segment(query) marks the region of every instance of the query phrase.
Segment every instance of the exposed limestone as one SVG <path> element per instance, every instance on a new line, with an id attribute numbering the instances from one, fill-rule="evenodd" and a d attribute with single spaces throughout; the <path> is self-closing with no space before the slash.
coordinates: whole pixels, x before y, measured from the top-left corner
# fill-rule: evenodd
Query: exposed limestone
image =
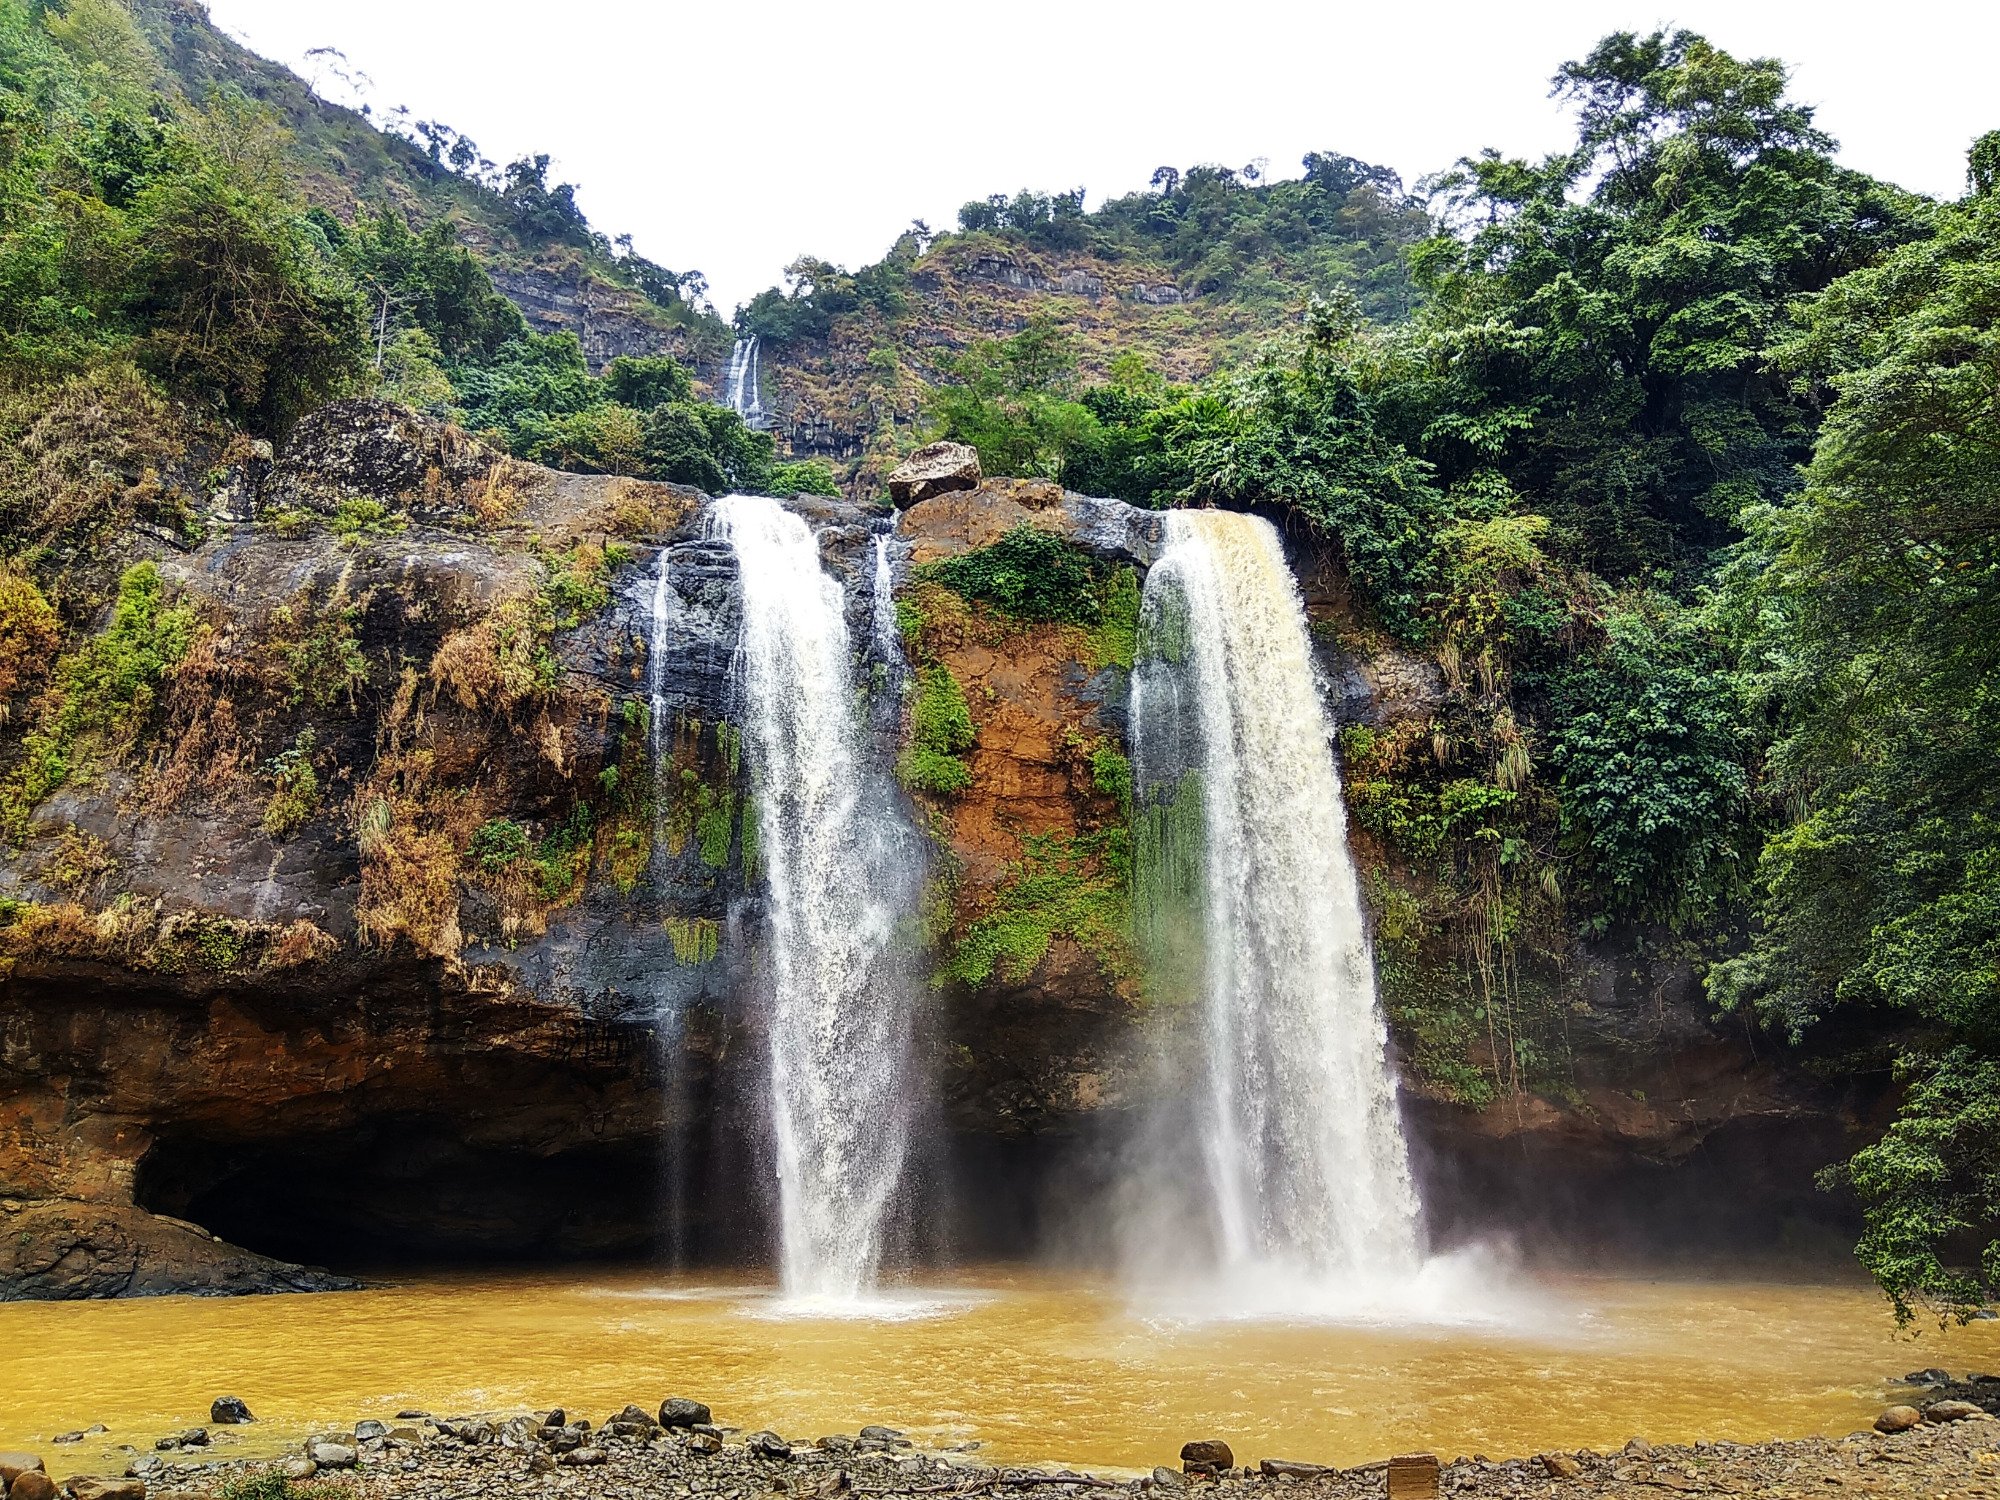
<path id="1" fill-rule="evenodd" d="M 899 505 L 912 505 L 950 491 L 975 489 L 982 478 L 978 452 L 968 445 L 952 442 L 937 442 L 918 449 L 889 475 L 889 488 L 892 499 Z"/>

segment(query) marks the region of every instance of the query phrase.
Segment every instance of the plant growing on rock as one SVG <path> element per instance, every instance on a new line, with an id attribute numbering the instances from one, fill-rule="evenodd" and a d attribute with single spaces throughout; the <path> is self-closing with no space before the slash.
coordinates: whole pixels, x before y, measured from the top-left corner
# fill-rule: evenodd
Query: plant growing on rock
<path id="1" fill-rule="evenodd" d="M 311 729 L 300 731 L 292 746 L 266 762 L 262 772 L 273 786 L 261 820 L 263 831 L 274 839 L 287 838 L 310 819 L 319 806 L 320 782 L 311 760 L 317 739 Z"/>
<path id="2" fill-rule="evenodd" d="M 917 690 L 911 706 L 908 744 L 897 766 L 904 785 L 912 790 L 953 797 L 970 789 L 973 774 L 960 755 L 975 744 L 976 731 L 964 693 L 949 669 L 940 663 L 918 669 Z"/>
<path id="3" fill-rule="evenodd" d="M 192 603 L 168 603 L 167 585 L 151 561 L 135 565 L 123 575 L 107 628 L 58 661 L 51 685 L 34 701 L 35 725 L 22 743 L 22 760 L 0 787 L 0 830 L 17 843 L 24 837 L 34 809 L 82 768 L 94 752 L 115 752 L 132 744 L 144 732 L 163 683 L 189 650 L 201 625 Z"/>

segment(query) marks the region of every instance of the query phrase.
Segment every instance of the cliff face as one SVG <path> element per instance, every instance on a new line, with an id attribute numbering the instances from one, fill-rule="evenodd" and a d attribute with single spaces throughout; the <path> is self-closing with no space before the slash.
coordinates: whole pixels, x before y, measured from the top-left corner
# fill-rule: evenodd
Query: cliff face
<path id="1" fill-rule="evenodd" d="M 590 1254 L 762 1255 L 769 1234 L 769 1168 L 761 1131 L 754 781 L 740 749 L 734 561 L 703 532 L 704 498 L 686 489 L 533 469 L 380 403 L 352 402 L 309 418 L 274 463 L 246 457 L 205 497 L 197 528 L 124 532 L 114 561 L 185 613 L 179 653 L 129 716 L 68 742 L 66 778 L 29 810 L 0 877 L 0 1296 L 280 1288 L 325 1282 L 210 1239 L 313 1264 Z M 869 716 L 884 756 L 901 756 L 934 860 L 925 914 L 937 995 L 929 1022 L 942 1142 L 912 1217 L 951 1225 L 961 1250 L 1025 1248 L 1040 1217 L 1093 1201 L 1111 1151 L 1152 1088 L 1137 1061 L 1149 1009 L 1128 947 L 1129 862 L 1122 864 L 1126 695 L 1138 590 L 1159 542 L 1157 517 L 1040 484 L 1004 481 L 927 500 L 899 517 L 891 549 L 907 666 L 868 646 Z M 1709 1024 L 1685 970 L 1636 959 L 1629 944 L 1586 955 L 1577 980 L 1578 1065 L 1569 1092 L 1465 1109 L 1411 1073 L 1411 1112 L 1447 1231 L 1508 1218 L 1568 1191 L 1660 1200 L 1651 1183 L 1740 1206 L 1782 1189 L 1791 1210 L 1845 1107 Z M 1024 524 L 1059 533 L 1089 557 L 1104 609 L 1094 624 L 1021 623 L 954 593 L 923 566 L 989 545 Z M 1343 717 L 1383 724 L 1428 711 L 1428 665 L 1329 630 L 1324 665 Z M 846 585 L 853 640 L 871 641 L 874 511 L 800 497 L 829 567 Z M 948 677 L 971 728 L 938 751 L 959 769 L 910 771 Z M 44 694 L 0 725 L 0 768 L 16 786 L 54 701 Z M 1305 553 L 1299 569 L 1323 621 L 1342 610 L 1337 579 Z"/>
<path id="2" fill-rule="evenodd" d="M 1245 353 L 1256 335 L 1282 323 L 1294 305 L 1255 309 L 1210 298 L 1200 302 L 1161 265 L 1103 260 L 1082 251 L 1054 254 L 987 236 L 957 236 L 941 242 L 911 266 L 901 309 L 892 314 L 868 307 L 838 319 L 826 337 L 764 347 L 762 396 L 782 445 L 795 456 L 833 459 L 849 472 L 851 493 L 873 496 L 923 420 L 923 394 L 945 376 L 945 364 L 975 339 L 1010 337 L 1037 316 L 1055 319 L 1075 342 L 1082 375 L 1101 380 L 1120 354 L 1136 354 L 1174 380 L 1195 380 Z"/>

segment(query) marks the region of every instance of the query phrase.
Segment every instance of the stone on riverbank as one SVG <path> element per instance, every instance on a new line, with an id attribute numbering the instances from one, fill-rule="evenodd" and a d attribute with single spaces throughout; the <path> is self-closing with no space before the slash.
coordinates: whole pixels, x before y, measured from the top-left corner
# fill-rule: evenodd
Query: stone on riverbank
<path id="1" fill-rule="evenodd" d="M 6 1491 L 7 1500 L 55 1500 L 57 1489 L 50 1477 L 38 1467 L 20 1473 L 7 1484 Z"/>
<path id="2" fill-rule="evenodd" d="M 1260 1460 L 1260 1472 L 1269 1477 L 1286 1477 L 1295 1479 L 1316 1478 L 1329 1473 L 1327 1466 L 1313 1463 L 1270 1458 Z"/>
<path id="3" fill-rule="evenodd" d="M 114 1478 L 98 1476 L 80 1476 L 67 1481 L 66 1488 L 74 1500 L 146 1500 L 147 1486 L 142 1479 L 131 1477 Z"/>
<path id="4" fill-rule="evenodd" d="M 341 1443 L 318 1442 L 309 1447 L 308 1455 L 320 1468 L 333 1470 L 354 1468 L 357 1464 L 358 1456 L 356 1448 Z"/>
<path id="5" fill-rule="evenodd" d="M 1185 1474 L 1212 1475 L 1235 1466 L 1233 1452 L 1228 1443 L 1219 1439 L 1205 1439 L 1186 1442 L 1179 1452 Z"/>
<path id="6" fill-rule="evenodd" d="M 231 1395 L 217 1397 L 211 1404 L 210 1415 L 210 1425 L 238 1425 L 251 1423 L 256 1420 L 247 1405 L 241 1398 Z"/>
<path id="7" fill-rule="evenodd" d="M 705 1404 L 685 1398 L 673 1397 L 662 1402 L 658 1414 L 658 1425 L 668 1429 L 685 1429 L 712 1423 L 711 1409 Z"/>
<path id="8" fill-rule="evenodd" d="M 776 1461 L 790 1461 L 793 1456 L 793 1446 L 776 1433 L 768 1430 L 761 1430 L 750 1435 L 745 1441 L 747 1449 L 755 1456 Z"/>
<path id="9" fill-rule="evenodd" d="M 1875 1420 L 1874 1427 L 1877 1432 L 1888 1434 L 1900 1433 L 1916 1427 L 1923 1422 L 1923 1414 L 1914 1407 L 1906 1405 L 1894 1405 L 1885 1409 Z"/>
<path id="10" fill-rule="evenodd" d="M 1987 1415 L 1983 1408 L 1971 1402 L 1962 1400 L 1942 1400 L 1925 1405 L 1922 1412 L 1924 1420 L 1934 1423 L 1954 1422 Z"/>
<path id="11" fill-rule="evenodd" d="M 1582 1464 L 1573 1456 L 1566 1453 L 1546 1453 L 1541 1456 L 1541 1462 L 1551 1478 L 1576 1479 L 1582 1474 Z"/>

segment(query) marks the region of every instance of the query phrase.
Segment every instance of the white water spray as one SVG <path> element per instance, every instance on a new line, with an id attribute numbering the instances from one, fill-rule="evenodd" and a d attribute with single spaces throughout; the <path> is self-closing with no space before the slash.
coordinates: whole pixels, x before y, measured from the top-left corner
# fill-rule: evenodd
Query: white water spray
<path id="1" fill-rule="evenodd" d="M 1187 968 L 1202 1027 L 1197 1123 L 1218 1271 L 1252 1303 L 1266 1294 L 1340 1297 L 1408 1281 L 1424 1265 L 1418 1203 L 1402 1133 L 1327 718 L 1317 692 L 1303 607 L 1274 530 L 1260 518 L 1195 510 L 1166 517 L 1168 548 L 1146 578 L 1142 635 L 1147 647 L 1133 686 L 1134 745 L 1141 800 L 1170 835 L 1173 800 L 1183 798 L 1181 877 L 1200 943 Z"/>
<path id="2" fill-rule="evenodd" d="M 883 1257 L 885 1224 L 901 1179 L 909 1141 L 911 990 L 891 954 L 895 918 L 911 894 L 900 831 L 861 756 L 842 590 L 821 568 L 817 539 L 803 521 L 769 498 L 734 495 L 716 501 L 709 525 L 731 547 L 739 567 L 743 616 L 738 659 L 746 701 L 746 741 L 756 779 L 761 846 L 769 887 L 770 1100 L 780 1202 L 782 1287 L 787 1297 L 831 1303 L 855 1300 L 875 1283 Z"/>
<path id="3" fill-rule="evenodd" d="M 736 412 L 749 426 L 756 427 L 762 424 L 765 415 L 761 400 L 760 365 L 760 340 L 755 334 L 745 339 L 737 339 L 733 346 L 730 365 L 725 381 L 723 404 Z"/>
<path id="4" fill-rule="evenodd" d="M 872 581 L 871 633 L 878 658 L 886 663 L 901 659 L 901 642 L 894 601 L 892 569 L 888 551 L 890 538 L 888 532 L 878 532 L 874 538 L 874 565 Z"/>

